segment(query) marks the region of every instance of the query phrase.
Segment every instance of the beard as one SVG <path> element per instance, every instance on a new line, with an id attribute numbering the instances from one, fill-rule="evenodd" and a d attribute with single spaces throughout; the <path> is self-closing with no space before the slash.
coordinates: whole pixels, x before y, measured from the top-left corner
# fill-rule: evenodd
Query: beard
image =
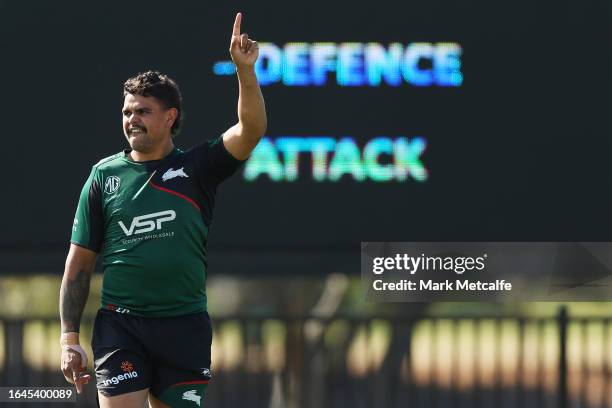
<path id="1" fill-rule="evenodd" d="M 135 151 L 142 153 L 148 153 L 152 151 L 154 146 L 154 143 L 150 135 L 143 133 L 144 134 L 129 135 L 127 138 L 131 148 Z"/>

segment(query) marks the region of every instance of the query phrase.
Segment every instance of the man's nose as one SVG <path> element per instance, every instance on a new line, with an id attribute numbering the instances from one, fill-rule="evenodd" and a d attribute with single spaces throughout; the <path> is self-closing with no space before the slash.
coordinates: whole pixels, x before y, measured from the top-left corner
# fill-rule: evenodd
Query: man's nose
<path id="1" fill-rule="evenodd" d="M 134 113 L 129 116 L 128 121 L 129 124 L 137 124 L 141 122 L 139 115 L 138 115 Z"/>

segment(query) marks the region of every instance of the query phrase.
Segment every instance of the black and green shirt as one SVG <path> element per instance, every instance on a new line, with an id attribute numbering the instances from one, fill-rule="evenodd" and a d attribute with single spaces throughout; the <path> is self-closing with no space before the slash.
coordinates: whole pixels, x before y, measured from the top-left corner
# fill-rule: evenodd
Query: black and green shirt
<path id="1" fill-rule="evenodd" d="M 153 317 L 185 315 L 206 310 L 207 304 L 205 286 L 207 261 L 206 247 L 209 228 L 211 224 L 217 185 L 236 171 L 242 162 L 236 159 L 227 151 L 220 138 L 198 145 L 185 152 L 176 148 L 160 161 L 134 162 L 129 157 L 129 150 L 103 159 L 94 166 L 82 190 L 73 226 L 71 242 L 96 252 L 102 251 L 104 275 L 102 293 L 102 306 L 120 312 Z"/>

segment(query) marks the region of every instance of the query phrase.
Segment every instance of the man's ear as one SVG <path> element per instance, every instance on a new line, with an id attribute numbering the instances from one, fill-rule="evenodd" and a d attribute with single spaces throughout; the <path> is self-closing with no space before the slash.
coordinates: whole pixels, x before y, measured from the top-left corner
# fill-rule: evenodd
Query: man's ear
<path id="1" fill-rule="evenodd" d="M 166 111 L 168 127 L 171 128 L 177 119 L 178 115 L 178 110 L 175 108 L 170 108 Z"/>

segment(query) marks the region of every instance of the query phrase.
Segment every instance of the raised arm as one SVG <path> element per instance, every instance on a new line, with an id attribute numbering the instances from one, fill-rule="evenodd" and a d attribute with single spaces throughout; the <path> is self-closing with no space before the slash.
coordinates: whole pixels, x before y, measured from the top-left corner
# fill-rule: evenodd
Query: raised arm
<path id="1" fill-rule="evenodd" d="M 80 323 L 89 292 L 91 276 L 95 266 L 96 252 L 71 244 L 67 258 L 61 286 L 59 303 L 61 322 L 61 334 L 60 343 L 62 348 L 61 369 L 67 381 L 75 384 L 78 393 L 82 391 L 82 386 L 88 382 L 91 377 L 85 373 L 87 362 L 87 355 L 80 345 L 79 337 Z"/>
<path id="2" fill-rule="evenodd" d="M 238 112 L 238 123 L 227 130 L 223 136 L 223 142 L 228 151 L 237 159 L 244 160 L 248 158 L 250 154 L 266 131 L 267 121 L 264 99 L 255 74 L 254 66 L 259 54 L 259 48 L 257 42 L 249 39 L 246 33 L 241 34 L 240 28 L 242 15 L 238 12 L 234 23 L 230 46 L 231 57 L 236 67 L 239 85 Z"/>

